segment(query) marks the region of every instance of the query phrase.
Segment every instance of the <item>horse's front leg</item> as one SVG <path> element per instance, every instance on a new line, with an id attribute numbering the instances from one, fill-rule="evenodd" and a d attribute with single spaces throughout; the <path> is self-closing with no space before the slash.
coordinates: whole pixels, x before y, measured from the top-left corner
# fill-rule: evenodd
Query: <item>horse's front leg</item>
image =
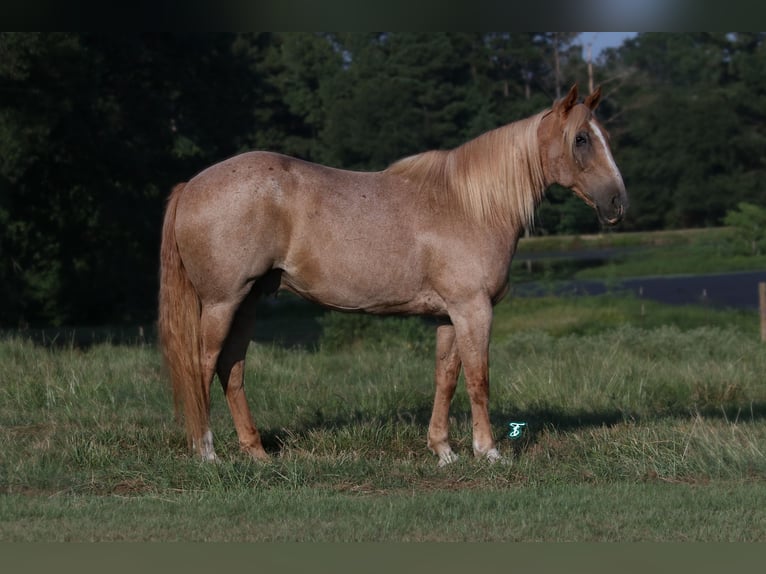
<path id="1" fill-rule="evenodd" d="M 489 397 L 489 344 L 492 316 L 492 305 L 488 298 L 478 298 L 460 307 L 450 314 L 455 328 L 456 343 L 462 364 L 472 411 L 473 439 L 473 449 L 476 457 L 485 457 L 492 461 L 500 459 L 492 434 L 488 411 Z"/>
<path id="2" fill-rule="evenodd" d="M 437 326 L 436 348 L 435 393 L 433 409 L 428 431 L 428 448 L 439 457 L 439 467 L 457 461 L 457 456 L 452 450 L 448 442 L 449 410 L 450 404 L 455 392 L 461 364 L 456 342 L 454 326 L 450 324 L 446 324 Z"/>

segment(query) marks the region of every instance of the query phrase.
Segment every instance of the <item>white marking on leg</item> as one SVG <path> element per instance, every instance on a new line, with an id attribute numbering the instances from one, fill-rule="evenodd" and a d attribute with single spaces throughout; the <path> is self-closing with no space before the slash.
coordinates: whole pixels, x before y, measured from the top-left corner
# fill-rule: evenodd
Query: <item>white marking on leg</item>
<path id="1" fill-rule="evenodd" d="M 473 446 L 474 450 L 474 454 L 477 459 L 483 457 L 488 461 L 493 463 L 499 461 L 504 459 L 500 454 L 497 448 L 493 447 L 485 451 L 475 442 L 474 442 Z"/>
<path id="2" fill-rule="evenodd" d="M 503 458 L 495 447 L 486 452 L 485 457 L 489 462 L 494 463 L 502 460 Z"/>
<path id="3" fill-rule="evenodd" d="M 203 435 L 201 443 L 199 450 L 201 457 L 203 461 L 212 462 L 216 461 L 218 458 L 215 452 L 213 445 L 213 437 L 212 433 L 209 428 Z M 196 444 L 194 444 L 194 445 L 196 449 Z"/>
<path id="4" fill-rule="evenodd" d="M 445 450 L 447 451 L 442 451 L 439 455 L 438 467 L 442 468 L 457 461 L 459 457 L 450 449 Z"/>

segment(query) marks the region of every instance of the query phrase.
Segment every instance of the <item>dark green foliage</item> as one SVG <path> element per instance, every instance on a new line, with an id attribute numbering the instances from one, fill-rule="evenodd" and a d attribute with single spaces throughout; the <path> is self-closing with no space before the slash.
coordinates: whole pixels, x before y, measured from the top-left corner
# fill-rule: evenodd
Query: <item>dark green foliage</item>
<path id="1" fill-rule="evenodd" d="M 0 33 L 0 299 L 0 325 L 53 324 L 148 323 L 154 320 L 159 232 L 164 200 L 172 186 L 215 162 L 247 149 L 269 149 L 344 168 L 380 169 L 403 156 L 428 149 L 453 147 L 480 133 L 539 111 L 575 81 L 586 92 L 589 74 L 574 33 L 284 33 L 192 34 Z M 763 33 L 641 34 L 593 62 L 594 81 L 605 86 L 599 116 L 611 133 L 611 144 L 632 198 L 625 229 L 654 229 L 720 225 L 725 215 L 742 201 L 764 207 L 762 189 L 766 152 L 766 53 Z M 542 208 L 536 233 L 592 232 L 599 228 L 593 213 L 566 190 L 552 190 Z"/>
<path id="2" fill-rule="evenodd" d="M 599 231 L 600 227 L 598 220 L 595 216 L 593 210 L 578 198 L 570 190 L 554 184 L 547 192 L 545 199 L 538 209 L 537 215 L 536 228 L 540 233 L 558 233 L 563 234 L 594 233 Z"/>
<path id="3" fill-rule="evenodd" d="M 631 209 L 625 227 L 636 229 L 680 228 L 720 225 L 726 212 L 742 201 L 763 204 L 762 184 L 766 169 L 763 158 L 766 150 L 766 107 L 763 102 L 764 76 L 755 72 L 766 64 L 765 34 L 734 33 L 645 33 L 630 41 L 607 61 L 603 73 L 621 82 L 614 96 L 607 99 L 606 121 L 613 138 L 613 149 L 631 196 Z"/>
<path id="4" fill-rule="evenodd" d="M 740 246 L 744 247 L 743 252 L 753 255 L 761 255 L 766 249 L 766 208 L 761 207 L 745 202 L 741 202 L 736 209 L 728 212 L 724 220 L 726 224 L 735 228 L 737 237 L 740 241 Z"/>

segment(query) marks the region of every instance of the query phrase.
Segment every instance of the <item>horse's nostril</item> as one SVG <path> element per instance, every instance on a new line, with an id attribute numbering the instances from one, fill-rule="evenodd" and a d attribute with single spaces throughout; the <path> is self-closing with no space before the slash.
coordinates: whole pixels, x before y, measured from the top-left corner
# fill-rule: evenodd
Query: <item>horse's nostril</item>
<path id="1" fill-rule="evenodd" d="M 626 211 L 626 204 L 619 195 L 614 195 L 611 201 L 612 207 L 619 218 L 623 217 Z"/>

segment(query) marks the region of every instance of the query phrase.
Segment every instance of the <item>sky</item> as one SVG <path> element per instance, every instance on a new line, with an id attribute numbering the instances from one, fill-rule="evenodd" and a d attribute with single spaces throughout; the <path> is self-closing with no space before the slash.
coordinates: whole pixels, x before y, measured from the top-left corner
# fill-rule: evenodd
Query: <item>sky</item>
<path id="1" fill-rule="evenodd" d="M 620 46 L 626 38 L 635 36 L 637 32 L 582 32 L 579 38 L 583 46 L 583 56 L 587 58 L 587 45 L 591 43 L 593 52 L 593 58 L 596 59 L 604 48 L 608 48 Z"/>

